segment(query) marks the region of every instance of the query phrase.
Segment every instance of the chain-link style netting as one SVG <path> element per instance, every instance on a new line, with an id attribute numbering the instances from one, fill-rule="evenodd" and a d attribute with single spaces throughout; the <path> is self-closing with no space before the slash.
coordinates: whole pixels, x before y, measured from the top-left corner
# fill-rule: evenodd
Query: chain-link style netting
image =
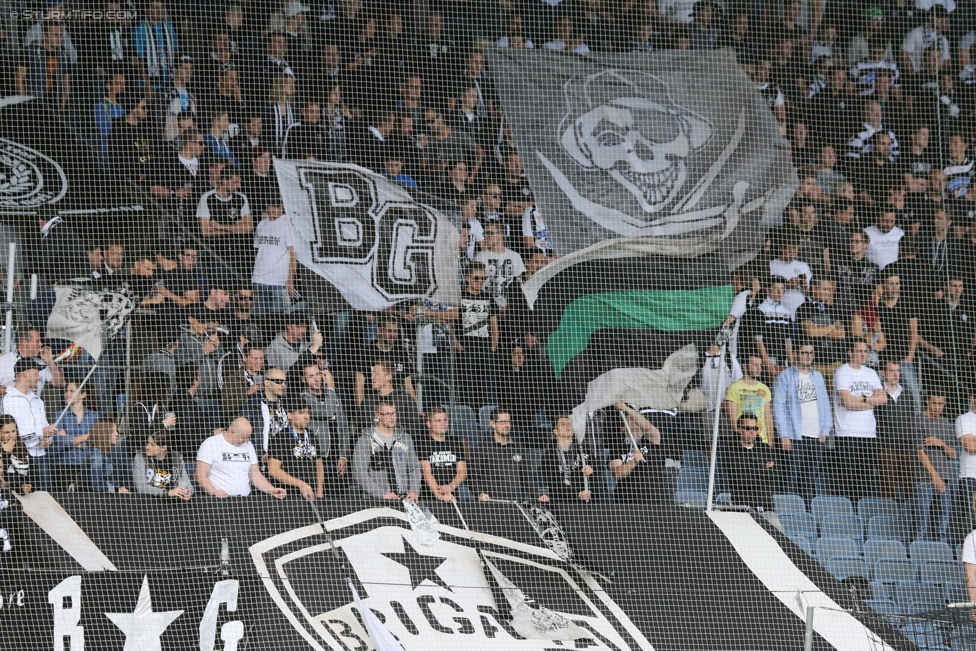
<path id="1" fill-rule="evenodd" d="M 6 291 L 0 374 L 0 650 L 368 649 L 883 649 L 976 650 L 976 532 L 976 203 L 972 147 L 976 132 L 976 6 L 968 0 L 769 0 L 751 3 L 704 0 L 413 0 L 249 0 L 114 2 L 0 0 L 0 278 Z"/>

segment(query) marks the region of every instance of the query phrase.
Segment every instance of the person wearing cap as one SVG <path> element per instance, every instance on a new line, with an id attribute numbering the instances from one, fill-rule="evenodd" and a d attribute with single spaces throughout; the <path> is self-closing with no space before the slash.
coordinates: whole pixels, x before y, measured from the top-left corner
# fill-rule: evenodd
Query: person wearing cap
<path id="1" fill-rule="evenodd" d="M 925 51 L 932 47 L 937 47 L 941 54 L 943 64 L 951 59 L 951 53 L 949 43 L 945 35 L 949 33 L 948 13 L 945 7 L 936 4 L 930 10 L 927 20 L 907 33 L 901 44 L 903 67 L 905 71 L 917 74 L 923 72 L 925 66 L 924 55 Z"/>
<path id="2" fill-rule="evenodd" d="M 877 6 L 871 6 L 863 12 L 864 24 L 863 29 L 851 39 L 847 52 L 847 62 L 852 67 L 871 58 L 871 45 L 876 42 L 883 44 L 884 48 L 884 58 L 889 61 L 894 61 L 894 54 L 890 40 L 885 32 L 885 12 Z M 891 33 L 904 33 L 891 31 Z"/>
<path id="3" fill-rule="evenodd" d="M 30 358 L 40 370 L 39 375 L 39 380 L 36 385 L 36 393 L 40 396 L 46 383 L 59 388 L 66 386 L 66 379 L 54 359 L 53 353 L 50 347 L 43 344 L 40 331 L 35 328 L 18 329 L 16 350 L 10 352 L 0 356 L 0 387 L 11 387 L 16 383 L 15 365 L 17 361 L 26 358 Z"/>
<path id="4" fill-rule="evenodd" d="M 49 424 L 46 416 L 45 405 L 36 392 L 40 377 L 40 367 L 32 358 L 24 357 L 14 363 L 15 384 L 8 388 L 2 402 L 2 413 L 12 416 L 17 423 L 18 431 L 28 450 L 29 455 L 37 460 L 42 490 L 49 490 L 51 481 L 51 465 L 45 455 L 53 440 L 54 434 L 67 435 L 64 431 L 58 432 L 54 426 Z"/>
<path id="5" fill-rule="evenodd" d="M 321 349 L 323 338 L 321 331 L 316 329 L 311 336 L 310 341 L 306 341 L 308 326 L 307 318 L 303 315 L 293 314 L 286 317 L 285 322 L 285 330 L 280 332 L 277 336 L 265 350 L 265 359 L 269 367 L 276 367 L 288 372 L 303 353 L 307 351 L 314 355 Z"/>

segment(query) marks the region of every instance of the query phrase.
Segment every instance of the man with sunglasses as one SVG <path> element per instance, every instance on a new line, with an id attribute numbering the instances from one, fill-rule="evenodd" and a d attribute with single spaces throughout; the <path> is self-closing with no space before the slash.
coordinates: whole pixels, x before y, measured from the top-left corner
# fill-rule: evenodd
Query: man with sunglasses
<path id="1" fill-rule="evenodd" d="M 736 423 L 738 438 L 734 445 L 730 446 L 725 460 L 729 475 L 733 500 L 737 504 L 741 504 L 761 509 L 768 509 L 772 507 L 772 492 L 771 487 L 772 475 L 775 465 L 770 448 L 757 438 L 759 430 L 759 422 L 753 413 L 746 412 L 739 417 Z"/>
<path id="2" fill-rule="evenodd" d="M 788 493 L 801 495 L 808 504 L 815 498 L 815 479 L 819 471 L 825 443 L 833 424 L 829 395 L 823 375 L 813 367 L 816 347 L 810 339 L 801 339 L 794 348 L 796 355 L 795 363 L 776 378 L 773 390 L 773 413 L 776 430 L 780 438 L 781 459 L 786 465 Z"/>
<path id="3" fill-rule="evenodd" d="M 267 462 L 267 455 L 271 440 L 282 432 L 287 432 L 289 427 L 289 421 L 285 407 L 282 401 L 286 388 L 286 375 L 284 370 L 275 367 L 267 370 L 264 376 L 263 390 L 252 393 L 244 403 L 240 411 L 240 416 L 247 419 L 252 425 L 255 431 L 260 437 L 262 447 L 260 451 L 261 455 L 262 473 Z"/>

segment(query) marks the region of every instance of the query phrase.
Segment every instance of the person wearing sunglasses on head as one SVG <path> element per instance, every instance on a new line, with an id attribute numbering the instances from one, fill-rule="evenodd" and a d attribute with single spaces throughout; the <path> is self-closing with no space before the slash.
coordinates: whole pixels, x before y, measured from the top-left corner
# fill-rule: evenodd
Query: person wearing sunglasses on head
<path id="1" fill-rule="evenodd" d="M 737 441 L 729 447 L 725 461 L 732 490 L 732 497 L 735 504 L 745 505 L 762 510 L 772 508 L 772 476 L 775 466 L 770 447 L 757 438 L 759 430 L 759 422 L 755 414 L 747 412 L 741 415 L 736 421 Z"/>
<path id="2" fill-rule="evenodd" d="M 280 434 L 288 432 L 289 422 L 287 412 L 282 400 L 286 390 L 286 374 L 282 369 L 274 367 L 267 370 L 263 379 L 263 389 L 250 395 L 243 405 L 240 411 L 240 416 L 247 419 L 252 425 L 256 436 L 261 447 L 259 451 L 261 458 L 261 471 L 265 472 L 271 440 Z"/>

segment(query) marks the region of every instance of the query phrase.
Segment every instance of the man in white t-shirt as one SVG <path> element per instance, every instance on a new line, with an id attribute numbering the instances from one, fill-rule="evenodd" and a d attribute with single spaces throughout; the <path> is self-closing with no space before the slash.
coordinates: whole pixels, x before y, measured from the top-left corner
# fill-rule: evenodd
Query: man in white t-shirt
<path id="1" fill-rule="evenodd" d="M 905 232 L 895 225 L 896 219 L 896 211 L 890 206 L 884 206 L 877 212 L 876 224 L 863 229 L 870 241 L 864 255 L 867 259 L 882 269 L 898 260 L 900 241 L 905 236 Z"/>
<path id="2" fill-rule="evenodd" d="M 960 474 L 960 481 L 958 487 L 960 504 L 965 503 L 970 506 L 976 493 L 976 388 L 969 388 L 969 396 L 970 410 L 958 416 L 955 422 L 955 432 L 959 447 L 958 455 Z M 968 507 L 965 512 L 970 513 Z M 973 597 L 972 591 L 969 596 Z"/>
<path id="3" fill-rule="evenodd" d="M 294 291 L 294 282 L 297 263 L 291 229 L 290 219 L 284 217 L 284 209 L 279 198 L 273 197 L 267 200 L 261 221 L 255 229 L 254 246 L 257 251 L 252 278 L 257 315 L 272 313 L 282 313 L 288 311 Z"/>
<path id="4" fill-rule="evenodd" d="M 248 496 L 252 485 L 260 491 L 282 500 L 286 497 L 286 489 L 273 486 L 258 469 L 258 456 L 253 445 L 250 441 L 252 427 L 246 418 L 236 418 L 227 429 L 206 439 L 198 449 L 195 473 L 196 481 L 207 494 L 220 498 L 232 496 Z"/>
<path id="5" fill-rule="evenodd" d="M 868 351 L 866 342 L 851 340 L 848 352 L 849 363 L 843 365 L 835 371 L 833 384 L 834 420 L 836 442 L 835 463 L 831 478 L 833 493 L 848 497 L 855 505 L 861 497 L 872 497 L 877 481 L 877 435 L 874 408 L 887 403 L 887 396 L 878 373 L 865 365 Z"/>
<path id="6" fill-rule="evenodd" d="M 489 222 L 485 226 L 485 247 L 475 257 L 475 261 L 482 262 L 486 269 L 486 280 L 485 291 L 493 297 L 499 308 L 507 307 L 507 294 L 510 286 L 515 279 L 524 275 L 526 270 L 523 260 L 519 254 L 506 247 L 505 242 L 505 226 L 500 223 Z"/>

